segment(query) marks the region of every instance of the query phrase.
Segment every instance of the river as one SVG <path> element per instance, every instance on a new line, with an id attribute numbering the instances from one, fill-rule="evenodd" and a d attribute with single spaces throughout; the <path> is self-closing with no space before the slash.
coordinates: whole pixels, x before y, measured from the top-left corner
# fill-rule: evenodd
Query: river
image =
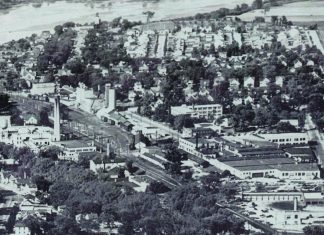
<path id="1" fill-rule="evenodd" d="M 112 0 L 110 5 L 108 1 L 92 5 L 83 3 L 60 1 L 52 3 L 43 3 L 41 7 L 35 7 L 31 4 L 21 5 L 7 11 L 0 11 L 0 43 L 6 42 L 11 40 L 29 36 L 34 33 L 39 33 L 45 30 L 52 30 L 56 25 L 71 21 L 79 23 L 93 22 L 95 14 L 98 12 L 103 20 L 111 20 L 120 16 L 132 20 L 140 20 L 145 21 L 145 17 L 142 13 L 149 10 L 156 12 L 152 20 L 170 19 L 178 17 L 189 16 L 199 13 L 209 12 L 224 7 L 233 8 L 238 4 L 246 3 L 250 5 L 253 0 L 159 0 L 152 2 L 143 3 L 143 1 L 133 0 Z"/>

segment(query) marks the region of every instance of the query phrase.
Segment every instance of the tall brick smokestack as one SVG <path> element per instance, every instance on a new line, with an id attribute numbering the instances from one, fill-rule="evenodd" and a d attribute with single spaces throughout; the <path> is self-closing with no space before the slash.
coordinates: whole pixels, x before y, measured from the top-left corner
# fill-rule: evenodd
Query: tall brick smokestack
<path id="1" fill-rule="evenodd" d="M 54 99 L 54 141 L 60 141 L 60 109 L 60 96 L 58 95 L 56 95 Z"/>

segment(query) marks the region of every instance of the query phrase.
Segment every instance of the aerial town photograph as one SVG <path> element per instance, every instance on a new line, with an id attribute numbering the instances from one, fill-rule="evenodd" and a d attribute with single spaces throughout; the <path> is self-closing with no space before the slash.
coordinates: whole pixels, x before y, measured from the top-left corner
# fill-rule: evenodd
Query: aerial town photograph
<path id="1" fill-rule="evenodd" d="M 324 0 L 0 0 L 0 235 L 251 235 L 324 235 Z"/>

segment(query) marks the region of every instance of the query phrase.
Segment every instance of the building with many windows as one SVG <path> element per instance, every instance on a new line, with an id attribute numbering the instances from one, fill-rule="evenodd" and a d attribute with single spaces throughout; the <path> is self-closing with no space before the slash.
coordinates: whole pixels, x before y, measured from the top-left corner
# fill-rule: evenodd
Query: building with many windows
<path id="1" fill-rule="evenodd" d="M 29 125 L 21 126 L 12 126 L 10 120 L 10 116 L 0 116 L 0 142 L 3 142 L 7 144 L 12 144 L 18 147 L 29 147 L 34 151 L 38 151 L 41 147 L 50 145 L 52 143 L 53 139 L 54 132 L 53 128 L 42 126 Z"/>
<path id="2" fill-rule="evenodd" d="M 297 164 L 294 160 L 287 158 L 267 158 L 265 159 L 236 160 L 222 161 L 218 161 L 218 167 L 221 169 L 228 170 L 237 177 L 242 179 L 270 177 L 282 179 L 305 180 L 309 180 L 320 177 L 320 171 L 316 163 L 301 163 Z"/>
<path id="3" fill-rule="evenodd" d="M 309 140 L 307 133 L 301 132 L 296 132 L 292 133 L 286 133 L 268 134 L 260 134 L 258 135 L 269 141 L 279 145 L 292 145 L 307 144 Z"/>
<path id="4" fill-rule="evenodd" d="M 96 152 L 96 146 L 94 146 L 93 142 L 77 140 L 69 140 L 65 141 L 55 142 L 53 143 L 58 146 L 62 149 L 62 153 L 57 157 L 62 160 L 67 160 L 78 161 L 81 152 L 82 153 L 89 153 Z"/>
<path id="5" fill-rule="evenodd" d="M 222 105 L 218 104 L 207 104 L 205 105 L 195 105 L 189 106 L 185 105 L 179 106 L 172 106 L 171 109 L 171 115 L 175 116 L 184 115 L 189 115 L 194 118 L 202 118 L 211 119 L 218 118 L 223 115 L 223 110 Z"/>

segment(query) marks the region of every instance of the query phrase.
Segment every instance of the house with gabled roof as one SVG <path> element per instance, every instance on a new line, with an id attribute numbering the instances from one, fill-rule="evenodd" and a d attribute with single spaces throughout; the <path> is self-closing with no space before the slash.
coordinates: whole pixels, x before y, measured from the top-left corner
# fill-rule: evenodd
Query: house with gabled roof
<path id="1" fill-rule="evenodd" d="M 39 121 L 39 120 L 38 116 L 34 113 L 33 113 L 27 112 L 29 113 L 26 113 L 22 115 L 24 120 L 24 124 L 27 125 L 37 125 Z"/>
<path id="2" fill-rule="evenodd" d="M 245 77 L 244 80 L 244 87 L 245 87 L 249 88 L 254 87 L 255 82 L 255 78 L 253 77 Z"/>
<path id="3" fill-rule="evenodd" d="M 267 87 L 270 81 L 268 78 L 266 78 L 262 79 L 259 83 L 259 87 L 263 88 Z"/>
<path id="4" fill-rule="evenodd" d="M 234 79 L 229 79 L 229 85 L 231 90 L 235 90 L 239 89 L 240 85 L 240 83 L 237 79 L 233 78 Z"/>

